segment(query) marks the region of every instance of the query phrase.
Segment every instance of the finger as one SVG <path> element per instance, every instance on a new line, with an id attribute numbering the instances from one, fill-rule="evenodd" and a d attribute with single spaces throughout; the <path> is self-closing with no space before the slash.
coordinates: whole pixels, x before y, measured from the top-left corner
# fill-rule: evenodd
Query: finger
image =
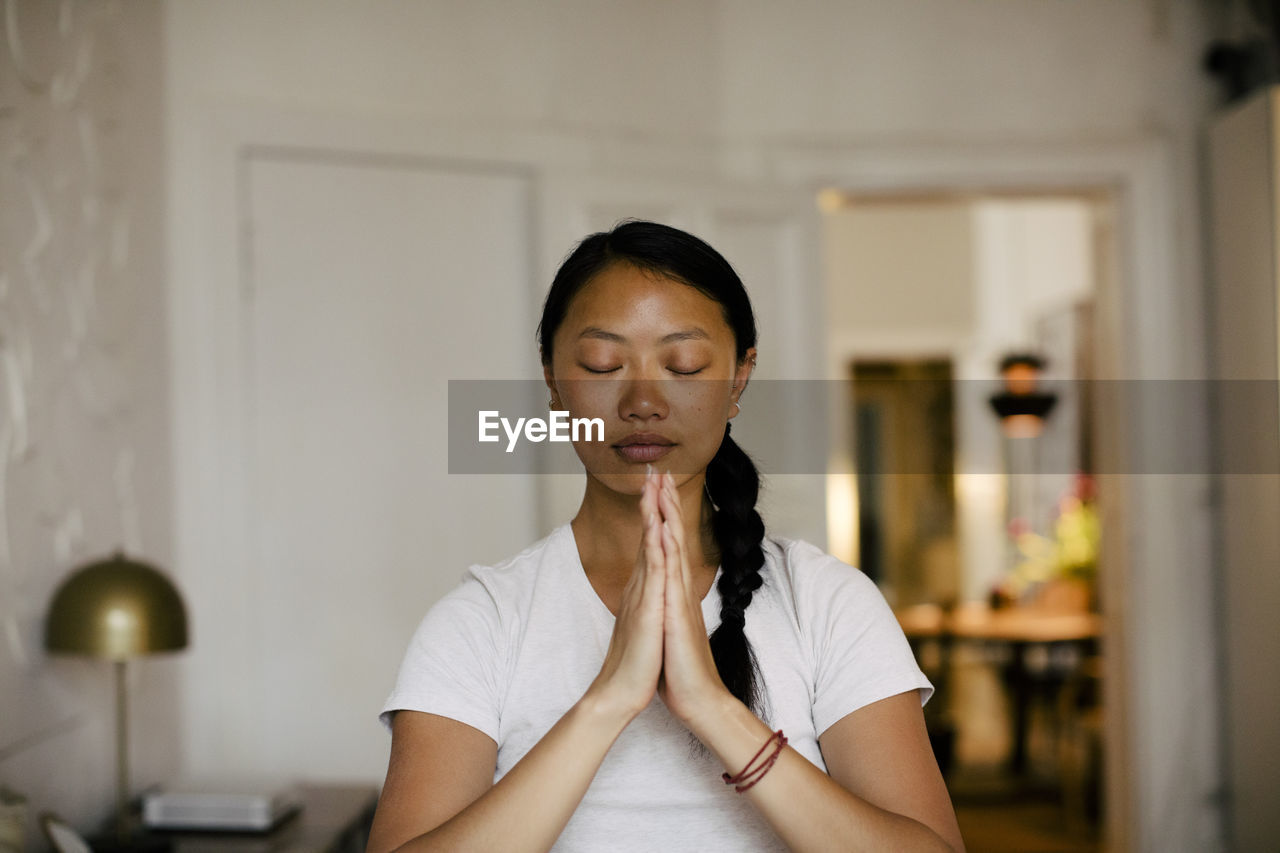
<path id="1" fill-rule="evenodd" d="M 646 525 L 650 519 L 657 517 L 658 521 L 662 521 L 662 511 L 658 506 L 658 494 L 662 483 L 656 470 L 645 479 L 644 487 L 640 492 L 640 516 Z"/>
<path id="2" fill-rule="evenodd" d="M 683 515 L 673 477 L 669 474 L 664 474 L 658 498 L 660 509 L 665 520 L 671 520 L 676 533 L 677 543 L 683 545 L 684 538 Z"/>
<path id="3" fill-rule="evenodd" d="M 641 546 L 637 553 L 636 568 L 644 568 L 647 564 L 646 550 L 648 541 L 647 536 L 650 523 L 656 519 L 660 521 L 660 514 L 657 503 L 657 498 L 655 490 L 656 479 L 651 469 L 643 484 L 639 507 L 642 529 L 642 537 Z"/>
<path id="4" fill-rule="evenodd" d="M 645 528 L 642 538 L 639 557 L 623 593 L 623 610 L 643 609 L 643 603 L 657 594 L 656 590 L 665 588 L 665 583 L 654 582 L 653 553 L 661 551 L 660 544 L 659 523 L 654 517 Z"/>
<path id="5" fill-rule="evenodd" d="M 660 475 L 659 484 L 661 493 L 669 497 L 674 503 L 677 510 L 681 509 L 678 503 L 678 492 L 673 475 L 667 472 Z"/>
<path id="6" fill-rule="evenodd" d="M 681 581 L 680 550 L 676 541 L 674 531 L 675 526 L 670 520 L 662 521 L 661 532 L 665 554 L 664 566 L 667 579 L 674 583 Z"/>
<path id="7" fill-rule="evenodd" d="M 685 530 L 683 525 L 681 508 L 675 491 L 674 480 L 668 476 L 662 494 L 660 505 L 666 520 L 671 525 L 672 549 L 677 559 L 673 567 L 673 577 L 686 587 L 686 591 L 692 593 L 691 584 L 691 575 L 685 543 Z"/>
<path id="8" fill-rule="evenodd" d="M 623 591 L 621 604 L 618 616 L 621 617 L 622 612 L 636 608 L 637 604 L 643 597 L 645 579 L 648 573 L 644 564 L 637 562 Z"/>
<path id="9" fill-rule="evenodd" d="M 643 527 L 642 538 L 635 567 L 629 582 L 632 592 L 626 596 L 634 608 L 646 609 L 644 603 L 650 601 L 649 607 L 660 606 L 665 587 L 663 555 L 660 531 L 661 520 L 657 507 L 657 487 L 659 480 L 655 471 L 650 468 L 642 490 L 641 505 L 641 515 Z"/>
<path id="10" fill-rule="evenodd" d="M 661 530 L 664 523 L 656 512 L 651 518 L 649 528 L 646 532 L 646 567 L 649 572 L 660 575 L 665 574 L 666 564 L 666 549 L 664 548 Z"/>
<path id="11" fill-rule="evenodd" d="M 642 488 L 640 499 L 640 508 L 642 524 L 647 530 L 650 515 L 654 512 L 653 492 L 654 474 L 652 468 L 648 467 L 645 479 Z"/>
<path id="12" fill-rule="evenodd" d="M 679 648 L 690 649 L 698 645 L 708 643 L 701 601 L 690 585 L 679 583 L 679 570 L 673 570 L 666 577 L 666 588 L 664 598 L 664 634 L 670 641 L 670 648 L 674 650 Z M 668 522 L 663 525 L 668 549 L 675 553 L 682 553 L 674 541 L 675 527 Z M 687 561 L 681 564 L 687 576 Z"/>
<path id="13" fill-rule="evenodd" d="M 645 578 L 641 595 L 642 601 L 653 602 L 652 606 L 662 607 L 665 599 L 666 579 L 661 538 L 661 523 L 655 516 L 646 532 L 646 544 L 647 564 L 644 572 Z"/>
<path id="14" fill-rule="evenodd" d="M 674 538 L 674 527 L 669 520 L 661 524 L 661 534 L 668 558 L 665 562 L 665 580 L 664 601 L 667 617 L 663 622 L 679 632 L 684 623 L 683 615 L 687 613 L 690 603 L 687 595 L 682 595 L 686 587 L 681 583 L 680 552 Z"/>
<path id="15" fill-rule="evenodd" d="M 642 489 L 640 508 L 642 535 L 633 570 L 624 593 L 624 600 L 631 598 L 629 591 L 634 588 L 643 589 L 644 579 L 651 572 L 652 552 L 655 546 L 655 540 L 652 536 L 652 529 L 658 521 L 659 514 L 656 508 L 656 496 L 653 491 L 657 480 L 656 473 L 651 466 L 647 466 L 645 479 Z"/>
<path id="16" fill-rule="evenodd" d="M 652 512 L 660 528 L 663 523 L 670 518 L 670 506 L 664 497 L 661 475 L 655 475 L 652 493 Z M 660 557 L 665 567 L 666 549 L 663 538 L 659 529 L 657 539 L 658 547 L 661 553 Z"/>

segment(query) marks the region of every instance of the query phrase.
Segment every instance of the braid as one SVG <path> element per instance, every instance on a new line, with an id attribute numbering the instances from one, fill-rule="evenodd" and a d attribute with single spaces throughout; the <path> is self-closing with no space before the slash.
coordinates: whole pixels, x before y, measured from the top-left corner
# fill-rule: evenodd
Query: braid
<path id="1" fill-rule="evenodd" d="M 721 623 L 708 639 L 721 679 L 733 695 L 758 714 L 764 698 L 755 655 L 745 635 L 745 612 L 752 600 L 754 591 L 762 585 L 764 522 L 755 507 L 759 491 L 759 476 L 752 459 L 731 439 L 728 424 L 720 447 L 707 469 L 706 489 L 715 507 L 712 517 L 712 530 L 721 552 L 722 573 L 717 586 L 721 599 Z"/>

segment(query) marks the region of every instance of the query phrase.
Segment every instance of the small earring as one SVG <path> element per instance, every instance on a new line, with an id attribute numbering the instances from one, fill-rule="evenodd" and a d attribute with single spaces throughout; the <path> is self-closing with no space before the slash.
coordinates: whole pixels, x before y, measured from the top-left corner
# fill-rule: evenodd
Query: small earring
<path id="1" fill-rule="evenodd" d="M 735 410 L 734 416 L 739 415 L 742 411 L 742 407 L 739 402 L 735 401 L 733 404 L 736 408 L 736 412 Z"/>
<path id="2" fill-rule="evenodd" d="M 714 511 L 719 511 L 719 506 L 715 502 L 711 495 L 708 484 L 704 478 L 704 491 L 706 495 L 708 500 L 711 504 Z"/>

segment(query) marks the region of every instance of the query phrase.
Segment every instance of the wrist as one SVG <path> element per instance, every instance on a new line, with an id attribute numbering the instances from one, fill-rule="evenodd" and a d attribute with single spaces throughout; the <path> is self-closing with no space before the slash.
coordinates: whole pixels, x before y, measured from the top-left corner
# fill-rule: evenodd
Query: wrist
<path id="1" fill-rule="evenodd" d="M 575 705 L 575 709 L 584 717 L 606 727 L 616 727 L 619 732 L 644 709 L 634 707 L 597 683 L 593 683 Z"/>
<path id="2" fill-rule="evenodd" d="M 724 720 L 740 710 L 746 710 L 746 706 L 726 688 L 721 687 L 693 705 L 683 721 L 687 728 L 705 742 L 704 734 L 723 724 Z"/>

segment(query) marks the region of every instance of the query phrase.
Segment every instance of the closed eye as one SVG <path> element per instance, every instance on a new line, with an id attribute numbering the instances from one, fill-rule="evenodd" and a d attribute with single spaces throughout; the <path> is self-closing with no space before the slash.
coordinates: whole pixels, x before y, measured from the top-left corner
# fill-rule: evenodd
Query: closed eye
<path id="1" fill-rule="evenodd" d="M 604 369 L 596 369 L 584 364 L 578 365 L 583 369 L 594 374 L 606 374 L 614 372 L 621 369 L 621 366 Z"/>
<path id="2" fill-rule="evenodd" d="M 670 371 L 679 375 L 693 375 L 701 372 L 706 368 L 699 368 L 692 370 L 684 371 L 673 368 L 669 368 Z"/>

